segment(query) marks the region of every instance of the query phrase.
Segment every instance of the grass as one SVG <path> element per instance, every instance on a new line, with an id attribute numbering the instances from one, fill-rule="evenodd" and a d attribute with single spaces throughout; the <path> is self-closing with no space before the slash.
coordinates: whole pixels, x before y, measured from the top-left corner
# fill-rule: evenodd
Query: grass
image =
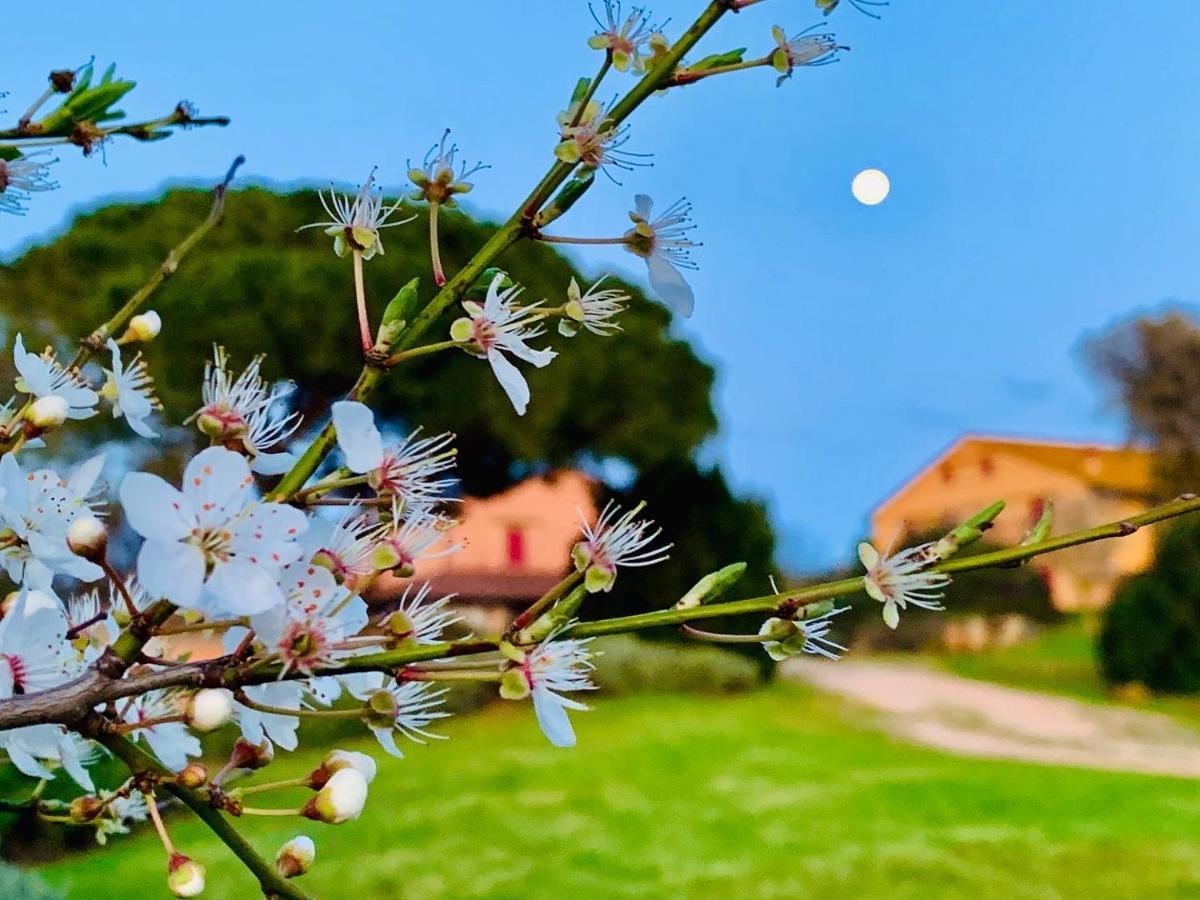
<path id="1" fill-rule="evenodd" d="M 1095 655 L 1094 620 L 1077 616 L 1060 625 L 1049 628 L 1034 640 L 1008 648 L 976 653 L 932 657 L 938 666 L 963 676 L 1042 692 L 1065 695 L 1089 702 L 1112 703 L 1118 701 L 1101 677 Z M 1166 713 L 1200 725 L 1200 699 L 1188 697 L 1148 696 L 1135 699 L 1126 696 L 1122 704 Z"/>
<path id="2" fill-rule="evenodd" d="M 334 827 L 274 819 L 249 822 L 245 832 L 264 851 L 302 830 L 318 841 L 318 862 L 302 883 L 320 898 L 395 898 L 830 897 L 1061 897 L 1200 896 L 1200 800 L 1191 781 L 960 759 L 891 740 L 833 699 L 784 683 L 741 697 L 638 696 L 602 701 L 591 714 L 576 715 L 581 747 L 567 752 L 546 745 L 525 707 L 506 703 L 448 724 L 451 741 L 412 749 L 407 760 L 383 763 L 363 820 Z M 143 832 L 103 851 L 71 857 L 41 870 L 49 882 L 76 898 L 163 897 L 163 855 L 153 834 Z M 256 886 L 202 826 L 180 815 L 169 824 L 178 846 L 210 867 L 208 898 L 251 898 Z M 273 778 L 300 771 L 300 757 L 274 763 Z"/>

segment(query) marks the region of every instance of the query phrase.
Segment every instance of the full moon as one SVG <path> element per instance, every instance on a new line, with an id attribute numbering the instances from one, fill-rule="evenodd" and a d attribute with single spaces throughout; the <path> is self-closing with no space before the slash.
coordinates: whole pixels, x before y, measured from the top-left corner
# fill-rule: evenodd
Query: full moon
<path id="1" fill-rule="evenodd" d="M 860 171 L 854 178 L 851 186 L 854 197 L 861 203 L 868 206 L 873 206 L 882 203 L 888 195 L 890 190 L 890 182 L 887 175 L 879 169 L 870 168 Z"/>

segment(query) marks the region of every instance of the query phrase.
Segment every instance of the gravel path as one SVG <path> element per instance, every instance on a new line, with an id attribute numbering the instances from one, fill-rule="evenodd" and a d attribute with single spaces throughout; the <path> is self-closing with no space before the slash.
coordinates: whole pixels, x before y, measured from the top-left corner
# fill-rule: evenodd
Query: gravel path
<path id="1" fill-rule="evenodd" d="M 1200 778 L 1200 732 L 1162 714 L 1093 704 L 977 681 L 904 663 L 844 660 L 833 663 L 815 660 L 794 660 L 783 666 L 786 675 L 880 711 L 889 731 L 909 740 L 964 755 L 1194 778 Z"/>

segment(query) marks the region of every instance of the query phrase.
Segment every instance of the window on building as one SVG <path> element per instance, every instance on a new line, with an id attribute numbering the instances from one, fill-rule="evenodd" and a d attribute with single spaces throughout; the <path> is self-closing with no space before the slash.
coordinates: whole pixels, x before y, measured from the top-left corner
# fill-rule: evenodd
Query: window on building
<path id="1" fill-rule="evenodd" d="M 507 560 L 510 565 L 519 566 L 525 564 L 526 552 L 524 534 L 521 528 L 517 526 L 511 526 L 507 529 L 506 538 L 506 550 Z"/>

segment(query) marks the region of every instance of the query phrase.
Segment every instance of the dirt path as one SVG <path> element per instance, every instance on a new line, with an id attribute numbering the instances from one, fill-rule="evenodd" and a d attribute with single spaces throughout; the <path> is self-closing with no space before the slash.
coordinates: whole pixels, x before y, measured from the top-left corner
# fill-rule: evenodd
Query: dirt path
<path id="1" fill-rule="evenodd" d="M 1200 778 L 1200 733 L 1162 714 L 1099 705 L 982 682 L 903 663 L 843 659 L 837 662 L 794 660 L 783 668 L 788 675 L 883 712 L 888 730 L 909 740 L 965 755 L 1155 774 Z"/>

